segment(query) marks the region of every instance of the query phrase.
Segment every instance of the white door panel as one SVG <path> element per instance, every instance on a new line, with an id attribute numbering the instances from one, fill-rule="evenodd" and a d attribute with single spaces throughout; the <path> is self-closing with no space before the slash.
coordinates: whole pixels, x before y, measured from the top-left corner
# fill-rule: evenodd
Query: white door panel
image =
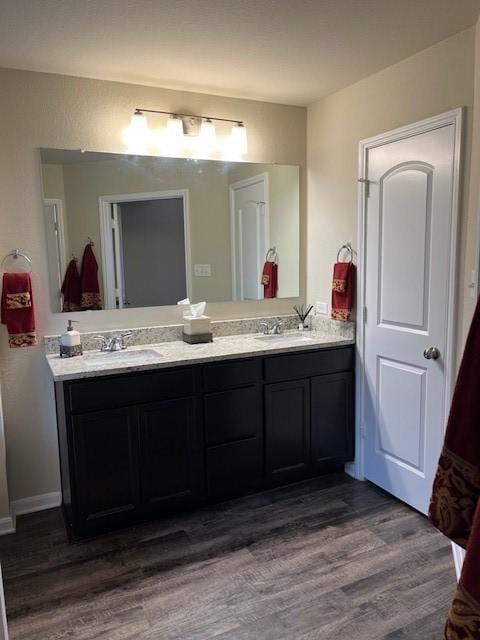
<path id="1" fill-rule="evenodd" d="M 268 245 L 268 188 L 267 179 L 263 174 L 241 182 L 230 185 L 231 199 L 232 251 L 232 287 L 234 300 L 263 299 L 263 287 L 261 283 L 261 275 Z"/>
<path id="2" fill-rule="evenodd" d="M 365 476 L 369 479 L 422 512 L 426 512 L 437 462 L 443 439 L 445 392 L 444 356 L 446 345 L 450 271 L 450 253 L 455 147 L 455 126 L 451 124 L 368 150 L 368 176 L 370 191 L 366 206 L 365 299 L 367 314 L 365 325 Z M 429 346 L 436 346 L 442 355 L 436 360 L 425 360 L 423 352 Z"/>
<path id="3" fill-rule="evenodd" d="M 377 361 L 377 405 L 378 425 L 376 449 L 377 453 L 383 454 L 393 462 L 422 474 L 424 473 L 425 400 L 426 370 L 414 367 L 404 362 L 393 361 L 386 358 L 379 357 Z M 399 393 L 410 400 L 404 407 L 402 412 L 398 411 L 397 401 Z"/>
<path id="4" fill-rule="evenodd" d="M 380 286 L 379 321 L 386 324 L 425 329 L 428 306 L 428 291 L 429 251 L 431 208 L 431 183 L 432 169 L 413 165 L 405 165 L 384 176 L 380 181 L 381 197 L 381 208 L 379 222 L 381 226 L 380 245 Z M 408 259 L 405 259 L 405 248 L 408 248 Z M 397 270 L 399 265 L 403 265 L 401 271 Z"/>

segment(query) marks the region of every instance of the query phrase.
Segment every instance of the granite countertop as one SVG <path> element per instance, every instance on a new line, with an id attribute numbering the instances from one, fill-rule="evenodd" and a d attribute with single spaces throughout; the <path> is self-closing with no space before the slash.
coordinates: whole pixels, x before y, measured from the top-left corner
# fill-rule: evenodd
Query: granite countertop
<path id="1" fill-rule="evenodd" d="M 272 353 L 283 353 L 352 345 L 356 341 L 335 334 L 316 331 L 310 331 L 303 333 L 296 331 L 287 331 L 280 338 L 276 336 L 265 340 L 259 340 L 260 334 L 246 334 L 214 338 L 212 343 L 193 345 L 187 344 L 182 341 L 172 341 L 155 344 L 128 347 L 125 351 L 102 353 L 98 351 L 86 351 L 82 357 L 62 358 L 58 355 L 47 355 L 47 360 L 55 381 L 61 381 L 97 377 L 101 376 L 179 366 L 190 364 L 257 356 Z M 127 356 L 128 360 L 121 360 Z"/>

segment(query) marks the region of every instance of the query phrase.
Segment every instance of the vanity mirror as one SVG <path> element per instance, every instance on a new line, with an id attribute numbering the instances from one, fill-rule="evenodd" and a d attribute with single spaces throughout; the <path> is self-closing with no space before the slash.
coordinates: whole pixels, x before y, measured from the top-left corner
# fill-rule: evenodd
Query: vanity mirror
<path id="1" fill-rule="evenodd" d="M 299 291 L 299 168 L 295 166 L 138 156 L 54 149 L 41 149 L 44 207 L 52 311 L 59 312 L 66 307 L 61 288 L 70 260 L 77 259 L 76 268 L 80 271 L 84 249 L 89 244 L 98 263 L 98 281 L 101 309 L 170 305 L 187 297 L 194 301 L 219 302 L 237 300 L 257 300 L 266 297 L 298 297 Z M 262 278 L 265 262 L 276 263 L 276 269 L 267 263 L 266 277 Z"/>

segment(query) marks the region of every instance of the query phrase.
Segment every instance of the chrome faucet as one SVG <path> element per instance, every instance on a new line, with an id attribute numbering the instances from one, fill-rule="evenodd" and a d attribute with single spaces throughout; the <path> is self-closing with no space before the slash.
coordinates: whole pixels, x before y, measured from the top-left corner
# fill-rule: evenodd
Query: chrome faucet
<path id="1" fill-rule="evenodd" d="M 105 336 L 101 335 L 96 336 L 95 339 L 100 341 L 100 352 L 111 352 L 123 350 L 127 348 L 126 339 L 132 335 L 132 332 L 126 332 L 121 334 L 117 334 L 108 339 Z"/>
<path id="2" fill-rule="evenodd" d="M 274 321 L 272 325 L 267 322 L 260 322 L 258 327 L 263 327 L 263 335 L 280 335 L 282 332 L 283 321 Z"/>

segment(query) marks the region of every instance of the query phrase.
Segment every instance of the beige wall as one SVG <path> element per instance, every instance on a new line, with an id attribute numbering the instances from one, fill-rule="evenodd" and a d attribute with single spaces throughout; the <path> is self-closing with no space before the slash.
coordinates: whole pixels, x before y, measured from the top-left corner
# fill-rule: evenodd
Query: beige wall
<path id="1" fill-rule="evenodd" d="M 42 170 L 44 189 L 44 196 L 47 198 L 52 198 L 61 199 L 64 203 L 65 199 L 64 182 L 63 166 L 58 164 L 42 165 Z"/>
<path id="2" fill-rule="evenodd" d="M 6 465 L 5 427 L 4 423 L 2 401 L 2 390 L 0 385 L 0 525 L 3 518 L 8 518 L 10 510 L 10 504 L 8 488 L 8 483 Z"/>
<path id="3" fill-rule="evenodd" d="M 474 103 L 472 119 L 472 147 L 470 169 L 470 186 L 467 200 L 468 212 L 466 235 L 465 264 L 465 280 L 467 280 L 471 269 L 477 269 L 477 281 L 479 266 L 476 262 L 476 258 L 479 254 L 480 230 L 479 226 L 480 222 L 480 18 L 476 24 L 474 83 Z M 471 295 L 465 305 L 462 331 L 464 339 L 469 321 L 474 309 L 475 300 Z"/>
<path id="4" fill-rule="evenodd" d="M 61 332 L 65 327 L 65 316 L 50 314 L 42 207 L 41 167 L 38 147 L 75 149 L 82 148 L 94 151 L 125 152 L 120 135 L 135 107 L 202 113 L 245 121 L 248 128 L 249 152 L 246 161 L 300 165 L 303 186 L 306 160 L 306 110 L 302 108 L 116 83 L 4 69 L 0 71 L 0 122 L 2 143 L 0 147 L 0 255 L 20 245 L 33 260 L 33 282 L 39 335 Z M 6 347 L 5 328 L 0 328 L 0 374 L 3 386 L 8 475 L 10 495 L 12 500 L 59 490 L 58 460 L 53 388 L 41 347 L 11 350 Z M 114 328 L 178 322 L 179 314 L 175 307 L 70 314 L 81 321 L 80 330 Z M 215 318 L 241 317 L 257 314 L 289 312 L 295 300 L 282 299 L 248 303 L 221 303 L 209 305 L 208 311 Z M 302 268 L 302 291 L 305 290 L 305 268 Z M 305 204 L 303 187 L 301 193 L 303 212 Z"/>
<path id="5" fill-rule="evenodd" d="M 331 270 L 338 248 L 348 240 L 357 246 L 357 200 L 358 144 L 361 139 L 461 106 L 466 106 L 464 136 L 464 172 L 463 191 L 465 204 L 461 217 L 459 275 L 458 331 L 459 339 L 463 336 L 472 312 L 472 300 L 467 287 L 470 270 L 474 268 L 473 237 L 475 225 L 473 208 L 468 208 L 472 122 L 475 29 L 471 28 L 371 76 L 312 105 L 308 111 L 308 178 L 308 301 L 330 301 Z"/>

